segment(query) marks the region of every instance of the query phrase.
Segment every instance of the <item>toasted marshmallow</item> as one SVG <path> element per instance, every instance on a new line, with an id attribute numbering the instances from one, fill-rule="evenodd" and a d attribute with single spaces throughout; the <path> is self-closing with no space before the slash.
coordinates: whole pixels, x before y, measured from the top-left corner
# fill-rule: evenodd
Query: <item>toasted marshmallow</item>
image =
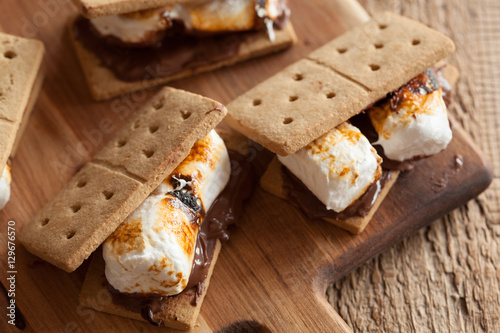
<path id="1" fill-rule="evenodd" d="M 309 190 L 329 209 L 340 212 L 352 204 L 367 191 L 367 189 L 381 177 L 381 169 L 380 164 L 382 160 L 378 155 L 365 136 L 354 126 L 349 123 L 345 122 L 293 154 L 286 156 L 278 156 L 279 161 L 288 168 L 296 177 L 300 179 Z"/>
<path id="2" fill-rule="evenodd" d="M 6 165 L 4 169 L 0 178 L 0 209 L 2 209 L 10 199 L 10 189 L 11 179 L 10 166 Z"/>
<path id="3" fill-rule="evenodd" d="M 367 111 L 373 125 L 379 136 L 378 140 L 374 143 L 382 146 L 385 154 L 388 158 L 397 161 L 402 161 L 418 157 L 429 156 L 437 153 L 446 148 L 452 138 L 452 133 L 447 115 L 447 109 L 442 96 L 442 90 L 436 82 L 433 72 L 426 71 L 394 93 L 398 95 L 396 103 L 389 98 L 385 101 L 374 106 Z M 434 80 L 433 88 L 429 82 Z"/>
<path id="4" fill-rule="evenodd" d="M 199 3 L 178 4 L 173 7 L 170 17 L 184 19 L 184 23 L 187 29 L 209 32 L 224 31 L 245 31 L 254 28 L 254 18 L 255 14 L 254 5 L 254 0 L 213 0 Z"/>
<path id="5" fill-rule="evenodd" d="M 108 281 L 118 291 L 126 293 L 156 294 L 164 296 L 179 294 L 187 286 L 193 263 L 198 230 L 203 218 L 202 210 L 207 211 L 228 182 L 230 175 L 230 163 L 228 153 L 222 140 L 213 129 L 205 139 L 197 141 L 191 150 L 190 154 L 117 229 L 103 244 L 103 255 L 106 263 L 105 274 Z"/>
<path id="6" fill-rule="evenodd" d="M 142 44 L 149 45 L 151 40 L 156 40 L 155 35 L 162 32 L 167 29 L 170 25 L 168 21 L 163 15 L 163 11 L 156 9 L 127 14 L 104 16 L 90 19 L 90 21 L 93 26 L 101 36 L 113 36 L 128 44 Z"/>
<path id="7" fill-rule="evenodd" d="M 125 14 L 98 17 L 89 20 L 101 36 L 112 36 L 120 39 L 123 43 L 130 44 L 151 45 L 158 41 L 158 37 L 166 30 L 172 26 L 172 20 L 182 22 L 187 31 L 208 32 L 248 31 L 256 28 L 256 16 L 263 20 L 271 39 L 274 40 L 273 21 L 281 15 L 283 10 L 280 0 L 267 0 L 263 5 L 255 4 L 255 0 L 213 0 L 209 1 L 175 4 L 156 9 Z"/>

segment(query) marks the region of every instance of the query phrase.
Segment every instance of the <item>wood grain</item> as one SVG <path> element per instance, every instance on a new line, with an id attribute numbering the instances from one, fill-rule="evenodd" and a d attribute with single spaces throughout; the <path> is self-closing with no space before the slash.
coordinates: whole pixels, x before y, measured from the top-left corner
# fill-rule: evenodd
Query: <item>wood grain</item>
<path id="1" fill-rule="evenodd" d="M 329 289 L 330 301 L 354 330 L 421 331 L 493 330 L 498 321 L 498 275 L 494 260 L 499 256 L 498 248 L 487 245 L 500 237 L 499 220 L 499 194 L 491 191 L 451 214 L 446 219 L 391 250 L 352 275 Z M 242 226 L 223 249 L 202 312 L 199 331 L 210 331 L 228 325 L 220 331 L 259 331 L 257 320 L 276 331 L 334 331 L 335 326 L 324 318 L 333 318 L 337 315 L 324 297 L 325 279 L 338 279 L 338 272 L 352 269 L 368 257 L 352 261 L 338 255 L 350 247 L 331 247 L 349 235 L 325 223 L 310 223 L 288 205 L 259 189 L 249 204 Z M 66 19 L 77 11 L 68 0 L 47 0 L 44 5 L 31 1 L 3 2 L 0 6 L 0 28 L 8 32 L 42 39 L 48 48 L 45 60 L 46 81 L 13 164 L 14 185 L 11 202 L 0 213 L 0 227 L 5 228 L 6 221 L 15 220 L 19 226 L 28 221 L 113 134 L 152 93 L 140 93 L 103 103 L 92 102 L 83 77 L 64 30 Z M 456 6 L 453 0 L 430 3 L 420 1 L 379 3 L 374 1 L 365 2 L 371 13 L 385 7 L 421 20 L 451 35 L 460 47 L 452 62 L 467 74 L 458 89 L 456 115 L 487 152 L 497 152 L 498 145 L 495 128 L 498 123 L 497 98 L 490 84 L 499 77 L 497 68 L 483 67 L 479 62 L 494 64 L 494 54 L 487 47 L 491 41 L 494 3 L 469 2 Z M 19 268 L 17 279 L 17 301 L 28 320 L 27 332 L 150 331 L 154 328 L 140 322 L 120 319 L 79 307 L 77 299 L 87 264 L 70 275 L 31 256 L 20 246 L 16 252 Z M 173 86 L 202 94 L 226 103 L 267 77 L 306 55 L 344 30 L 333 18 L 336 13 L 328 0 L 292 1 L 293 18 L 300 42 L 291 51 L 176 82 Z M 490 9 L 482 26 L 485 32 L 478 31 L 480 6 Z M 366 230 L 366 236 L 385 237 L 375 223 Z M 382 249 L 381 243 L 369 249 L 357 246 L 359 253 L 370 255 Z M 0 256 L 5 259 L 5 233 L 0 233 Z M 284 243 L 275 248 L 268 238 L 276 234 Z M 299 287 L 305 283 L 312 288 L 312 294 L 305 294 Z M 0 331 L 11 331 L 11 327 L 0 319 Z M 492 158 L 498 177 L 500 164 L 499 156 Z M 323 264 L 334 257 L 339 258 L 335 263 L 336 274 L 331 265 Z M 5 264 L 2 260 L 0 276 L 5 284 Z M 361 238 L 350 238 L 350 244 L 362 245 Z M 255 241 L 260 231 L 268 241 Z M 258 217 L 259 229 L 248 223 Z M 310 245 L 301 248 L 296 246 L 298 240 Z M 278 293 L 285 285 L 290 293 Z M 497 179 L 492 189 L 500 190 Z M 227 306 L 215 310 L 220 303 Z M 472 44 L 482 46 L 472 50 Z M 480 100 L 488 96 L 492 101 Z"/>
<path id="2" fill-rule="evenodd" d="M 500 121 L 499 98 L 496 87 L 500 76 L 500 2 L 492 0 L 458 1 L 448 0 L 428 1 L 424 0 L 408 1 L 391 0 L 387 1 L 364 0 L 360 3 L 371 13 L 388 10 L 417 19 L 449 35 L 456 42 L 457 50 L 449 61 L 459 68 L 461 76 L 455 97 L 456 104 L 452 111 L 488 156 L 493 165 L 494 181 L 485 193 L 377 257 L 334 284 L 327 291 L 329 300 L 355 332 L 498 332 L 500 325 L 500 277 L 499 273 L 500 251 L 498 245 L 500 238 L 500 135 L 498 131 Z"/>

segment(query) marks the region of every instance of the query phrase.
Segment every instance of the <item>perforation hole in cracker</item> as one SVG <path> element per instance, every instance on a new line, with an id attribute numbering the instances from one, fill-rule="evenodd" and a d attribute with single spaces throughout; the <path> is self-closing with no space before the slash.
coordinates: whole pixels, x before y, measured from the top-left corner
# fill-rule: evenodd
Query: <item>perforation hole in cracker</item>
<path id="1" fill-rule="evenodd" d="M 382 30 L 386 29 L 388 26 L 387 24 L 379 24 L 379 29 Z"/>
<path id="2" fill-rule="evenodd" d="M 254 99 L 252 104 L 254 105 L 252 106 L 258 106 L 262 104 L 262 100 L 260 99 Z"/>
<path id="3" fill-rule="evenodd" d="M 326 94 L 326 98 L 328 99 L 332 99 L 332 98 L 336 97 L 336 94 L 334 92 L 330 92 Z"/>
<path id="4" fill-rule="evenodd" d="M 45 218 L 41 220 L 41 225 L 42 227 L 47 225 L 50 221 L 50 220 L 49 218 Z"/>
<path id="5" fill-rule="evenodd" d="M 375 43 L 374 45 L 375 49 L 380 49 L 384 47 L 384 44 L 382 43 Z"/>
<path id="6" fill-rule="evenodd" d="M 17 55 L 14 51 L 10 50 L 4 52 L 4 57 L 8 59 L 14 59 Z"/>
<path id="7" fill-rule="evenodd" d="M 289 96 L 289 100 L 290 102 L 294 102 L 294 101 L 298 100 L 298 96 L 294 95 L 293 96 Z"/>
<path id="8" fill-rule="evenodd" d="M 376 64 L 370 64 L 369 66 L 372 71 L 378 71 L 380 68 L 380 66 Z"/>
<path id="9" fill-rule="evenodd" d="M 287 125 L 293 122 L 293 118 L 289 117 L 286 117 L 285 119 L 284 117 L 283 124 Z"/>
<path id="10" fill-rule="evenodd" d="M 73 238 L 76 233 L 76 231 L 72 230 L 70 230 L 66 235 L 66 237 L 68 240 L 72 238 Z"/>
<path id="11" fill-rule="evenodd" d="M 78 188 L 82 188 L 86 186 L 87 182 L 86 180 L 82 179 L 78 181 L 77 186 Z"/>
<path id="12" fill-rule="evenodd" d="M 143 153 L 147 158 L 151 158 L 154 154 L 154 151 L 152 150 L 144 150 Z"/>
<path id="13" fill-rule="evenodd" d="M 347 52 L 348 49 L 346 48 L 338 48 L 337 50 L 339 54 L 343 54 Z"/>
<path id="14" fill-rule="evenodd" d="M 113 197 L 114 193 L 110 191 L 104 191 L 102 192 L 106 200 L 110 200 Z"/>
<path id="15" fill-rule="evenodd" d="M 157 110 L 161 109 L 164 105 L 164 100 L 163 98 L 153 104 L 153 108 L 156 110 Z"/>
<path id="16" fill-rule="evenodd" d="M 120 148 L 124 146 L 126 146 L 124 145 L 128 142 L 126 140 L 122 139 L 120 140 L 116 143 L 116 145 L 119 149 Z"/>
<path id="17" fill-rule="evenodd" d="M 415 46 L 419 45 L 421 42 L 419 39 L 413 39 L 412 41 L 412 45 Z"/>
<path id="18" fill-rule="evenodd" d="M 296 81 L 301 81 L 303 79 L 303 75 L 298 73 L 296 74 L 294 74 L 293 79 Z"/>
<path id="19" fill-rule="evenodd" d="M 141 125 L 139 120 L 135 122 L 133 126 L 134 129 L 136 129 L 140 127 L 140 125 Z"/>
<path id="20" fill-rule="evenodd" d="M 180 112 L 183 119 L 186 120 L 191 116 L 191 112 L 182 110 Z"/>
<path id="21" fill-rule="evenodd" d="M 149 130 L 151 134 L 153 134 L 158 131 L 159 127 L 158 125 L 153 125 L 149 127 Z"/>
<path id="22" fill-rule="evenodd" d="M 75 204 L 71 206 L 71 211 L 72 209 L 73 213 L 77 213 L 79 210 L 80 212 L 81 206 L 80 204 Z"/>

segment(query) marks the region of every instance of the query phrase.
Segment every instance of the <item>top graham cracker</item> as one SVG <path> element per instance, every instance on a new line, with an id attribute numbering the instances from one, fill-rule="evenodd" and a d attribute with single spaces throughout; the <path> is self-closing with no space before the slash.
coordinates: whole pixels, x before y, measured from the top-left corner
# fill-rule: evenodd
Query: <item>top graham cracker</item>
<path id="1" fill-rule="evenodd" d="M 74 271 L 146 198 L 174 169 L 180 162 L 186 158 L 195 142 L 205 137 L 227 114 L 227 110 L 220 103 L 204 97 L 184 91 L 171 88 L 164 88 L 149 101 L 128 124 L 123 127 L 110 142 L 99 151 L 92 160 L 83 167 L 51 202 L 47 204 L 21 232 L 19 236 L 24 246 L 32 253 L 68 272 Z"/>
<path id="2" fill-rule="evenodd" d="M 0 33 L 0 173 L 4 167 L 11 152 L 25 111 L 36 79 L 39 71 L 44 52 L 44 46 L 40 41 L 28 39 L 10 35 L 4 33 Z"/>
<path id="3" fill-rule="evenodd" d="M 228 106 L 229 114 L 226 120 L 229 125 L 279 155 L 290 155 L 383 97 L 388 93 L 398 88 L 429 67 L 452 53 L 455 48 L 454 43 L 446 36 L 420 23 L 398 15 L 386 12 L 376 16 L 365 24 L 347 32 L 313 52 L 307 57 L 291 65 L 234 100 Z"/>
<path id="4" fill-rule="evenodd" d="M 193 0 L 73 0 L 73 1 L 79 9 L 83 16 L 87 18 L 92 18 L 101 16 L 114 15 L 135 12 L 135 11 L 144 10 L 171 4 L 188 2 Z"/>

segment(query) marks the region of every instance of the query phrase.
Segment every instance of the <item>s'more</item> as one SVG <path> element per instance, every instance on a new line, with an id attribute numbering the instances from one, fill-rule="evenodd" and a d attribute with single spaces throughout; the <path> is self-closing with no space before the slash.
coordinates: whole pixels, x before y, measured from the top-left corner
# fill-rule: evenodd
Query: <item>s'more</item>
<path id="1" fill-rule="evenodd" d="M 0 206 L 0 210 L 6 205 L 10 198 L 11 172 L 10 157 L 14 156 L 23 133 L 26 127 L 29 116 L 37 99 L 43 80 L 43 74 L 40 68 L 44 52 L 44 46 L 40 41 L 14 36 L 0 32 L 0 171 Z"/>
<path id="2" fill-rule="evenodd" d="M 444 67 L 435 67 L 437 63 L 454 51 L 454 44 L 448 37 L 418 22 L 390 13 L 384 13 L 376 16 L 365 24 L 345 33 L 252 89 L 232 102 L 227 122 L 235 129 L 277 154 L 261 179 L 261 186 L 266 190 L 297 205 L 310 218 L 321 218 L 353 233 L 359 233 L 365 228 L 398 176 L 400 171 L 408 171 L 416 160 L 433 155 L 446 148 L 452 137 L 444 100 L 449 98 L 450 88 L 443 76 Z"/>
<path id="3" fill-rule="evenodd" d="M 228 131 L 219 134 L 214 129 L 227 113 L 226 108 L 216 101 L 184 91 L 164 87 L 128 124 L 81 169 L 52 201 L 45 206 L 21 232 L 20 240 L 30 252 L 68 272 L 74 271 L 95 250 L 80 296 L 80 304 L 100 311 L 148 322 L 156 326 L 188 329 L 194 325 L 209 284 L 210 278 L 223 241 L 228 239 L 228 226 L 236 222 L 241 214 L 243 202 L 249 197 L 254 184 L 252 170 L 244 155 L 244 149 L 228 149 L 221 136 L 228 137 Z"/>
<path id="4" fill-rule="evenodd" d="M 297 40 L 292 26 L 289 22 L 290 11 L 286 0 L 156 0 L 134 1 L 112 0 L 75 0 L 83 14 L 70 22 L 70 35 L 93 96 L 97 100 L 103 100 L 122 94 L 158 86 L 168 82 L 237 63 L 242 61 L 282 50 L 292 45 Z"/>

